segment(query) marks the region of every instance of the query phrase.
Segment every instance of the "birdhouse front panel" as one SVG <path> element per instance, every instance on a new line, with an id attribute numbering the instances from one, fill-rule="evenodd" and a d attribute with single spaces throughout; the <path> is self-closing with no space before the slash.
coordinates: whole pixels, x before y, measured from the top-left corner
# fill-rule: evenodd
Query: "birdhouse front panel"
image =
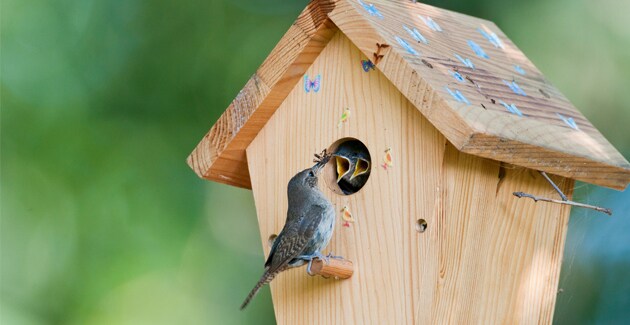
<path id="1" fill-rule="evenodd" d="M 569 212 L 569 207 L 515 199 L 511 192 L 524 191 L 538 195 L 548 195 L 553 191 L 539 174 L 528 169 L 462 153 L 420 112 L 433 112 L 444 105 L 443 93 L 426 82 L 417 83 L 415 92 L 423 94 L 419 105 L 412 102 L 389 80 L 399 78 L 381 73 L 370 59 L 340 30 L 332 35 L 330 41 L 247 147 L 247 159 L 265 256 L 269 255 L 271 239 L 284 227 L 287 207 L 287 183 L 294 174 L 312 165 L 313 154 L 353 138 L 363 143 L 369 152 L 369 179 L 355 194 L 345 195 L 336 188 L 335 161 L 329 162 L 331 172 L 320 177 L 319 186 L 332 202 L 338 215 L 333 238 L 327 250 L 354 262 L 354 275 L 346 281 L 307 276 L 304 267 L 284 271 L 270 284 L 278 324 L 307 324 L 336 323 L 355 324 L 454 323 L 551 323 Z M 573 180 L 553 176 L 555 182 L 568 194 L 572 192 Z M 392 62 L 386 55 L 381 63 L 391 68 Z M 393 53 L 386 46 L 383 53 Z"/>

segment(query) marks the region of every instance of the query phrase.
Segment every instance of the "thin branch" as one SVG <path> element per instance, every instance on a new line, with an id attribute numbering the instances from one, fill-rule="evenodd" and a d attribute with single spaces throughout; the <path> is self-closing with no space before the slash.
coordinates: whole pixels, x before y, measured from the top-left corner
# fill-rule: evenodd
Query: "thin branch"
<path id="1" fill-rule="evenodd" d="M 544 171 L 540 171 L 540 173 L 552 186 L 558 193 L 563 201 L 568 201 L 568 199 L 567 197 L 561 190 L 550 178 Z"/>
<path id="2" fill-rule="evenodd" d="M 612 215 L 611 209 L 590 205 L 572 201 L 568 200 L 558 200 L 541 197 L 539 197 L 529 194 L 521 192 L 514 192 L 513 195 L 519 198 L 523 198 L 524 197 L 533 199 L 535 202 L 540 201 L 555 203 L 559 204 L 568 205 L 584 208 L 590 209 L 608 214 L 608 215 Z"/>
<path id="3" fill-rule="evenodd" d="M 539 171 L 542 176 L 547 180 L 560 196 L 562 200 L 558 200 L 542 197 L 538 197 L 534 195 L 521 192 L 514 192 L 513 195 L 519 198 L 527 197 L 532 199 L 536 202 L 541 201 L 573 206 L 590 209 L 612 215 L 612 210 L 607 208 L 571 201 L 567 197 L 562 191 L 551 179 L 544 171 Z"/>

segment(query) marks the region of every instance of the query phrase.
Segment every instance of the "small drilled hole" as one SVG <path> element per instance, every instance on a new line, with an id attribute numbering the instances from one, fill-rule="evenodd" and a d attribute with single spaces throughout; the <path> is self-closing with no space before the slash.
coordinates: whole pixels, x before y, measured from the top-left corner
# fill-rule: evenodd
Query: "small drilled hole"
<path id="1" fill-rule="evenodd" d="M 269 236 L 268 240 L 268 244 L 271 248 L 272 247 L 275 241 L 278 236 L 277 234 L 273 234 Z"/>
<path id="2" fill-rule="evenodd" d="M 425 232 L 428 226 L 427 222 L 423 219 L 418 219 L 416 223 L 416 230 L 420 233 L 421 233 Z"/>

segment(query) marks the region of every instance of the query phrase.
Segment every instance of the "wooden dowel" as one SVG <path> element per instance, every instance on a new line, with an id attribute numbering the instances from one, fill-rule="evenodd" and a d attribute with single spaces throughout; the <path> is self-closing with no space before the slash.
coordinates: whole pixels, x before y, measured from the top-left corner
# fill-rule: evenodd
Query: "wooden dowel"
<path id="1" fill-rule="evenodd" d="M 353 264 L 351 261 L 343 259 L 330 257 L 328 263 L 320 259 L 314 259 L 311 268 L 311 275 L 319 275 L 325 278 L 343 279 L 347 279 L 351 277 L 353 273 Z"/>

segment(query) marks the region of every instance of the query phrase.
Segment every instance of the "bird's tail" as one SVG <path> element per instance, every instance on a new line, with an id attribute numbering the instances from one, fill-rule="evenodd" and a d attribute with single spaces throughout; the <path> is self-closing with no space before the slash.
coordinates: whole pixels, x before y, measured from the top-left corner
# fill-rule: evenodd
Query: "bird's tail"
<path id="1" fill-rule="evenodd" d="M 269 283 L 277 275 L 277 271 L 272 273 L 268 271 L 265 271 L 265 272 L 262 276 L 258 282 L 250 292 L 242 304 L 240 308 L 241 310 L 245 309 L 250 302 L 256 295 L 258 292 L 264 285 Z"/>

